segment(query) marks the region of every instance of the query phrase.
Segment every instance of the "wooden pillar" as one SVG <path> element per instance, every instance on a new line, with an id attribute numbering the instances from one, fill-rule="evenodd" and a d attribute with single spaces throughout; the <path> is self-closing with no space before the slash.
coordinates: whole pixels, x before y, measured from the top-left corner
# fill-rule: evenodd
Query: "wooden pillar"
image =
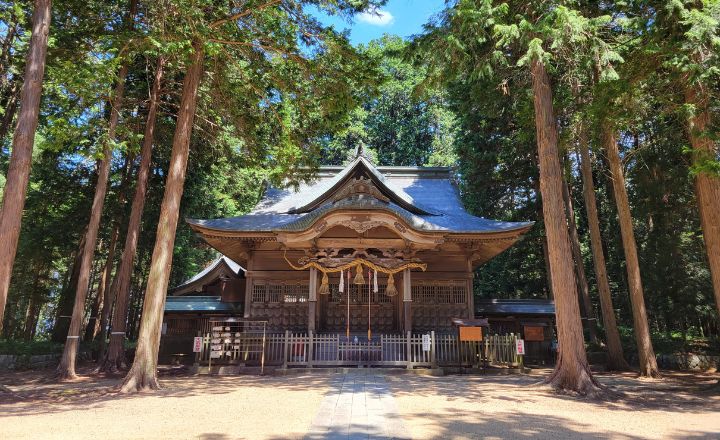
<path id="1" fill-rule="evenodd" d="M 309 286 L 308 309 L 308 334 L 310 335 L 316 331 L 316 319 L 317 297 L 317 268 L 311 267 L 309 271 Z"/>
<path id="2" fill-rule="evenodd" d="M 411 304 L 412 300 L 411 293 L 411 272 L 408 268 L 403 271 L 403 308 L 404 326 L 403 330 L 406 332 L 412 332 L 412 313 Z"/>
<path id="3" fill-rule="evenodd" d="M 249 251 L 248 254 L 247 264 L 245 276 L 246 276 L 245 295 L 244 312 L 243 317 L 248 319 L 251 315 L 252 299 L 253 282 L 253 278 L 252 271 L 254 268 L 252 251 Z"/>
<path id="4" fill-rule="evenodd" d="M 474 297 L 473 282 L 474 277 L 474 273 L 472 265 L 472 261 L 468 259 L 467 287 L 467 293 L 468 315 L 468 319 L 475 319 Z"/>

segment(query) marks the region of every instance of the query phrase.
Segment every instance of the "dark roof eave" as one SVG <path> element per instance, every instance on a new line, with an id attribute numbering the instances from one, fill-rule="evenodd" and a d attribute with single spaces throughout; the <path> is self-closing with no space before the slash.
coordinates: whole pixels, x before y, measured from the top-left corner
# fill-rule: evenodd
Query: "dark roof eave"
<path id="1" fill-rule="evenodd" d="M 516 227 L 490 230 L 432 230 L 418 229 L 409 224 L 414 231 L 424 233 L 440 235 L 482 235 L 497 234 L 507 232 L 518 232 L 518 235 L 524 235 L 535 223 L 533 220 L 528 222 L 517 222 L 520 224 Z M 262 234 L 275 235 L 278 233 L 295 232 L 300 233 L 309 230 L 316 223 L 312 223 L 310 227 L 296 230 L 276 228 L 267 230 L 255 230 L 239 229 L 215 228 L 201 224 L 199 219 L 188 219 L 184 220 L 197 232 L 200 230 L 213 231 L 226 234 L 231 233 L 244 234 Z"/>

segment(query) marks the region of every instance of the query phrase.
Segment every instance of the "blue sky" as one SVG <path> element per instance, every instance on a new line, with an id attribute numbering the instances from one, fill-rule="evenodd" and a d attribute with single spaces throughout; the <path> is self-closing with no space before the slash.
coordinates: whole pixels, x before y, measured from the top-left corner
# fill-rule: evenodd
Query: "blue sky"
<path id="1" fill-rule="evenodd" d="M 441 11 L 444 6 L 444 0 L 390 0 L 375 14 L 365 13 L 355 17 L 352 23 L 348 23 L 341 19 L 322 14 L 318 15 L 324 23 L 335 26 L 338 31 L 349 29 L 351 42 L 356 45 L 363 44 L 380 37 L 385 33 L 394 34 L 407 38 L 422 31 L 422 27 L 431 16 Z"/>

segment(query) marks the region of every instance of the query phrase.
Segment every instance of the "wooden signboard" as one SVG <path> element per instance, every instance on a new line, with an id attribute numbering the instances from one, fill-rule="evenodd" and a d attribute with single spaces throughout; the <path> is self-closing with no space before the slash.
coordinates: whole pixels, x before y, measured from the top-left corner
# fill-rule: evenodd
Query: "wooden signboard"
<path id="1" fill-rule="evenodd" d="M 528 341 L 544 341 L 544 327 L 538 326 L 530 326 L 526 325 L 524 328 L 524 339 Z"/>
<path id="2" fill-rule="evenodd" d="M 482 327 L 476 327 L 461 326 L 459 329 L 459 335 L 460 341 L 482 341 Z"/>

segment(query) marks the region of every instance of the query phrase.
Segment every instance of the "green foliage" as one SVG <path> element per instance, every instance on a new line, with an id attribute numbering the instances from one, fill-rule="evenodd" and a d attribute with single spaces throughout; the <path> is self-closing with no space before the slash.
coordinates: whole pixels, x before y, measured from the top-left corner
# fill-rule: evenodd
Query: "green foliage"
<path id="1" fill-rule="evenodd" d="M 415 66 L 404 58 L 403 54 L 409 44 L 398 37 L 387 35 L 358 49 L 377 67 L 381 84 L 364 91 L 360 105 L 352 110 L 349 121 L 326 141 L 324 148 L 325 163 L 340 165 L 353 155 L 359 144 L 363 144 L 370 153 L 376 156 L 375 163 L 379 165 L 413 166 L 447 166 L 456 164 L 453 146 L 457 133 L 455 116 L 448 108 L 446 94 L 439 89 L 426 89 L 421 93 L 415 93 L 426 74 L 424 66 Z"/>

